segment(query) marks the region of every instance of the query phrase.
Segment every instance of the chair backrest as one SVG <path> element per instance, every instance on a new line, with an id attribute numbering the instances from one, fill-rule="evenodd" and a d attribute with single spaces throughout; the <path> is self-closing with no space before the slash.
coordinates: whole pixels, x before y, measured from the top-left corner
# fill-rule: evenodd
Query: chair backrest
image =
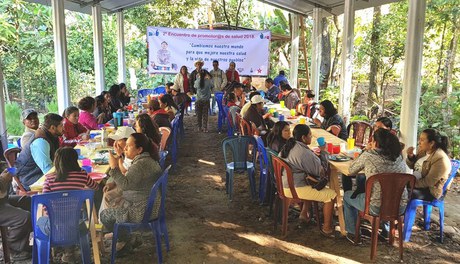
<path id="1" fill-rule="evenodd" d="M 240 113 L 238 112 L 236 112 L 235 120 L 235 124 L 234 125 L 237 131 L 241 134 L 242 134 L 242 131 L 239 131 L 240 129 L 241 120 L 243 119 Z"/>
<path id="2" fill-rule="evenodd" d="M 153 92 L 155 94 L 166 94 L 166 90 L 165 86 L 159 86 L 155 88 L 154 87 Z"/>
<path id="3" fill-rule="evenodd" d="M 171 133 L 171 129 L 167 127 L 159 127 L 159 130 L 161 134 L 160 148 L 160 152 L 161 151 L 166 149 L 166 147 L 170 133 Z"/>
<path id="4" fill-rule="evenodd" d="M 90 209 L 87 211 L 92 212 L 94 190 L 78 190 L 74 191 L 70 191 L 54 192 L 37 195 L 32 196 L 32 219 L 34 230 L 34 235 L 36 238 L 49 239 L 52 246 L 63 246 L 79 244 L 80 232 L 80 221 L 82 218 L 82 211 L 83 205 L 86 200 L 89 200 Z M 40 204 L 45 207 L 48 214 L 50 226 L 50 235 L 43 234 L 36 223 L 37 219 L 37 213 Z M 89 219 L 91 222 L 91 214 L 89 214 Z"/>
<path id="5" fill-rule="evenodd" d="M 369 215 L 370 201 L 373 184 L 377 182 L 380 184 L 381 192 L 380 201 L 381 203 L 379 215 L 382 220 L 387 220 L 394 219 L 400 216 L 399 209 L 402 195 L 405 188 L 408 187 L 408 198 L 410 199 L 411 194 L 415 184 L 416 179 L 414 175 L 410 174 L 402 173 L 380 173 L 372 176 L 368 178 L 366 182 L 365 201 L 365 206 L 364 213 Z"/>
<path id="6" fill-rule="evenodd" d="M 234 162 L 234 166 L 235 170 L 247 170 L 247 161 L 255 162 L 255 160 L 257 143 L 253 136 L 233 136 L 225 138 L 222 142 L 222 147 L 224 155 L 225 164 L 229 164 L 229 160 L 227 158 L 227 151 L 230 150 L 232 154 L 232 161 Z M 250 145 L 254 146 L 253 150 L 251 154 L 249 154 L 249 147 Z"/>
<path id="7" fill-rule="evenodd" d="M 455 177 L 460 166 L 460 161 L 456 160 L 451 160 L 451 170 L 450 174 L 443 187 L 443 193 L 442 197 L 444 197 L 446 195 L 448 187 L 449 187 L 452 181 Z"/>
<path id="8" fill-rule="evenodd" d="M 169 171 L 171 167 L 171 165 L 169 165 L 164 171 L 163 173 L 153 186 L 151 189 L 146 208 L 144 214 L 143 218 L 142 223 L 147 224 L 151 219 L 152 221 L 151 216 L 156 197 L 159 190 L 161 190 L 161 197 L 160 208 L 158 217 L 160 217 L 165 211 L 165 201 L 167 188 L 168 176 Z"/>
<path id="9" fill-rule="evenodd" d="M 270 176 L 270 180 L 271 179 L 273 183 L 276 183 L 276 179 L 275 178 L 273 165 L 272 156 L 278 156 L 278 153 L 270 148 L 268 147 L 266 147 L 267 158 L 268 162 L 268 168 Z"/>
<path id="10" fill-rule="evenodd" d="M 253 137 L 256 139 L 257 145 L 257 149 L 258 153 L 260 170 L 265 170 L 266 173 L 269 173 L 269 163 L 267 154 L 265 146 L 263 140 L 260 136 L 256 135 Z"/>
<path id="11" fill-rule="evenodd" d="M 141 101 L 145 102 L 147 97 L 147 95 L 155 93 L 153 89 L 140 89 L 142 90 L 138 90 L 138 100 Z"/>
<path id="12" fill-rule="evenodd" d="M 164 170 L 165 162 L 166 158 L 168 154 L 168 151 L 166 150 L 160 150 L 159 153 L 160 158 L 159 161 L 160 166 L 162 170 Z"/>
<path id="13" fill-rule="evenodd" d="M 367 143 L 371 141 L 371 139 L 373 132 L 372 126 L 368 123 L 363 121 L 355 121 L 350 123 L 347 127 L 347 129 L 349 136 L 355 139 L 355 145 L 359 147 L 365 146 Z"/>
<path id="14" fill-rule="evenodd" d="M 215 95 L 215 99 L 217 103 L 218 107 L 220 113 L 224 113 L 222 102 L 223 101 L 223 97 L 224 93 L 222 92 L 215 92 L 214 97 Z M 224 116 L 223 114 L 222 116 Z"/>
<path id="15" fill-rule="evenodd" d="M 243 118 L 240 121 L 240 130 L 242 135 L 248 136 L 252 136 L 253 134 L 253 132 L 251 124 Z"/>
<path id="16" fill-rule="evenodd" d="M 171 122 L 171 131 L 173 136 L 173 140 L 174 140 L 177 134 L 179 127 L 179 120 L 181 115 L 179 114 L 181 113 L 177 113 L 175 117 Z"/>
<path id="17" fill-rule="evenodd" d="M 329 128 L 330 131 L 333 135 L 338 136 L 341 130 L 341 127 L 337 125 L 331 125 Z"/>
<path id="18" fill-rule="evenodd" d="M 7 164 L 9 168 L 13 167 L 18 155 L 21 151 L 21 148 L 9 148 L 4 151 L 4 156 L 6 160 Z"/>
<path id="19" fill-rule="evenodd" d="M 279 157 L 272 154 L 272 161 L 274 172 L 276 184 L 279 196 L 282 198 L 286 198 L 286 196 L 284 192 L 282 177 L 284 172 L 285 176 L 286 176 L 289 188 L 291 192 L 292 198 L 297 199 L 298 199 L 298 196 L 294 186 L 294 181 L 291 166 L 290 168 L 289 164 Z"/>

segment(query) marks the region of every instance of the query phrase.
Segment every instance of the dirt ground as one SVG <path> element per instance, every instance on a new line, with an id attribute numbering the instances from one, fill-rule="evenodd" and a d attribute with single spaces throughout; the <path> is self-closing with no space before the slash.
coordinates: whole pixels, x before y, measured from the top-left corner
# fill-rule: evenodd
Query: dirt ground
<path id="1" fill-rule="evenodd" d="M 302 226 L 294 219 L 289 222 L 289 230 L 286 238 L 281 237 L 280 229 L 273 231 L 273 218 L 268 215 L 268 206 L 262 206 L 256 201 L 251 201 L 247 176 L 242 174 L 235 175 L 234 198 L 230 203 L 225 193 L 225 167 L 220 143 L 226 134 L 218 134 L 216 129 L 217 117 L 210 117 L 210 133 L 195 132 L 194 128 L 195 120 L 193 116 L 185 117 L 186 135 L 180 144 L 177 169 L 170 174 L 167 198 L 167 222 L 171 244 L 171 252 L 164 252 L 164 262 L 169 263 L 351 263 L 370 262 L 370 239 L 365 239 L 362 246 L 353 246 L 337 232 L 337 237 L 333 239 L 322 237 L 315 225 Z M 456 205 L 460 203 L 460 196 L 455 187 L 447 202 L 456 206 L 447 206 L 446 221 L 451 227 L 446 233 L 444 244 L 437 242 L 439 227 L 434 216 L 431 231 L 414 230 L 410 243 L 404 243 L 404 263 L 460 263 L 460 237 L 457 229 L 460 225 L 460 211 Z M 119 259 L 118 263 L 150 263 L 156 260 L 153 239 L 146 233 L 144 244 L 131 256 Z M 386 243 L 379 243 L 377 263 L 393 263 L 399 261 L 397 244 L 390 246 Z M 421 215 L 417 221 L 421 224 Z"/>

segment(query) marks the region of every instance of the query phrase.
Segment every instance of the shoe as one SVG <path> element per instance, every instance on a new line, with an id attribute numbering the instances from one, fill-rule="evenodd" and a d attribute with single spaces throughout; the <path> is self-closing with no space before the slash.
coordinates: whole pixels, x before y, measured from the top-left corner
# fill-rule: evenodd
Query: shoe
<path id="1" fill-rule="evenodd" d="M 361 239 L 357 244 L 355 241 L 355 234 L 353 234 L 347 233 L 346 238 L 348 241 L 354 245 L 361 245 L 362 243 Z"/>
<path id="2" fill-rule="evenodd" d="M 335 236 L 334 231 L 332 231 L 329 233 L 324 232 L 324 231 L 321 227 L 320 231 L 321 235 L 322 235 L 327 238 L 335 238 Z"/>
<path id="3" fill-rule="evenodd" d="M 28 260 L 32 258 L 32 256 L 31 252 L 26 251 L 22 251 L 20 252 L 12 252 L 11 258 L 13 262 L 19 261 L 23 261 Z"/>

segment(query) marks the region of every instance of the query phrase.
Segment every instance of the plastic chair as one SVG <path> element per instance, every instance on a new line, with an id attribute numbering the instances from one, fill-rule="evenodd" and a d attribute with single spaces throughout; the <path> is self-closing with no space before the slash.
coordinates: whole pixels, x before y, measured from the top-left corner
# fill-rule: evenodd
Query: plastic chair
<path id="1" fill-rule="evenodd" d="M 338 136 L 341 130 L 341 127 L 337 125 L 332 125 L 326 130 L 331 131 L 329 132 L 336 136 Z"/>
<path id="2" fill-rule="evenodd" d="M 153 94 L 158 94 L 156 95 L 162 94 L 166 94 L 166 90 L 165 86 L 159 86 L 153 89 Z"/>
<path id="3" fill-rule="evenodd" d="M 443 244 L 444 214 L 444 199 L 447 193 L 447 188 L 451 183 L 453 179 L 456 175 L 460 165 L 460 161 L 456 160 L 451 160 L 452 168 L 450 175 L 443 187 L 443 193 L 441 197 L 432 201 L 426 201 L 418 199 L 412 199 L 408 205 L 406 211 L 406 216 L 404 224 L 404 241 L 407 242 L 410 240 L 413 225 L 415 220 L 417 207 L 423 205 L 424 219 L 424 226 L 425 230 L 430 230 L 430 217 L 432 209 L 432 206 L 439 208 L 440 239 Z"/>
<path id="4" fill-rule="evenodd" d="M 267 190 L 267 185 L 268 185 L 267 181 L 270 176 L 268 156 L 267 155 L 266 149 L 263 141 L 261 137 L 259 136 L 254 136 L 255 140 L 256 138 L 259 163 L 259 172 L 260 170 L 259 179 L 259 200 L 261 204 L 265 201 L 265 198 Z"/>
<path id="5" fill-rule="evenodd" d="M 240 121 L 240 130 L 242 135 L 246 136 L 250 136 L 254 135 L 253 128 L 252 130 L 252 125 L 247 121 L 243 118 Z"/>
<path id="6" fill-rule="evenodd" d="M 380 221 L 390 221 L 389 245 L 393 245 L 395 233 L 395 221 L 397 221 L 399 240 L 399 247 L 400 259 L 403 260 L 403 235 L 402 228 L 404 213 L 400 214 L 400 207 L 401 197 L 406 186 L 408 186 L 408 198 L 411 194 L 416 180 L 414 175 L 402 173 L 383 173 L 374 175 L 367 179 L 365 190 L 365 206 L 364 211 L 359 212 L 356 224 L 355 241 L 357 244 L 360 240 L 360 236 L 359 232 L 360 228 L 361 218 L 368 220 L 372 225 L 371 250 L 370 257 L 373 262 L 376 256 L 379 229 Z M 380 184 L 381 192 L 380 200 L 381 204 L 378 216 L 374 215 L 369 212 L 371 195 L 373 184 L 377 182 Z"/>
<path id="7" fill-rule="evenodd" d="M 156 246 L 157 257 L 158 263 L 162 263 L 163 260 L 162 255 L 161 238 L 163 235 L 165 242 L 167 252 L 170 249 L 165 217 L 165 206 L 166 196 L 168 177 L 168 173 L 171 166 L 169 166 L 164 171 L 162 175 L 153 186 L 150 192 L 147 205 L 144 214 L 143 219 L 141 223 L 132 223 L 128 222 L 122 223 L 114 223 L 112 245 L 111 264 L 115 263 L 116 251 L 116 246 L 118 238 L 118 228 L 126 228 L 130 234 L 133 230 L 144 229 L 151 230 L 154 235 Z M 157 218 L 151 220 L 151 215 L 157 194 L 160 190 L 161 196 L 160 207 Z"/>
<path id="8" fill-rule="evenodd" d="M 16 148 L 10 148 L 5 150 L 3 155 L 4 155 L 5 158 L 8 166 L 10 168 L 14 167 L 15 162 L 18 156 L 21 151 L 21 148 Z"/>
<path id="9" fill-rule="evenodd" d="M 363 147 L 369 142 L 370 142 L 372 137 L 373 131 L 372 127 L 369 123 L 362 121 L 355 121 L 350 123 L 347 127 L 347 129 L 349 137 L 351 137 L 355 139 L 355 146 L 362 148 Z"/>
<path id="10" fill-rule="evenodd" d="M 159 163 L 162 170 L 166 169 L 165 168 L 165 161 L 168 154 L 168 151 L 164 150 L 162 151 L 160 150 L 159 154 L 160 158 Z"/>
<path id="11" fill-rule="evenodd" d="M 11 254 L 8 241 L 8 227 L 4 226 L 0 226 L 0 230 L 1 234 L 2 243 L 3 259 L 5 264 L 10 264 L 11 262 Z"/>
<path id="12" fill-rule="evenodd" d="M 171 122 L 171 135 L 170 133 L 171 140 L 169 146 L 169 153 L 171 153 L 172 157 L 173 166 L 175 166 L 177 162 L 177 152 L 178 146 L 177 137 L 179 130 L 179 124 L 180 112 Z"/>
<path id="13" fill-rule="evenodd" d="M 215 92 L 215 99 L 218 106 L 219 111 L 218 116 L 218 131 L 221 132 L 223 124 L 225 124 L 226 116 L 222 104 L 223 96 L 223 92 Z"/>
<path id="14" fill-rule="evenodd" d="M 274 174 L 273 164 L 272 160 L 272 156 L 278 156 L 278 153 L 268 147 L 266 147 L 267 158 L 268 164 L 268 168 L 269 174 L 268 172 L 269 177 L 268 178 L 270 182 L 270 183 L 267 187 L 266 194 L 270 195 L 269 196 L 269 216 L 271 216 L 273 211 L 273 205 L 275 197 L 277 197 L 277 189 L 276 182 Z"/>
<path id="15" fill-rule="evenodd" d="M 311 201 L 300 199 L 298 196 L 294 186 L 294 181 L 292 173 L 292 170 L 287 162 L 276 156 L 272 155 L 272 160 L 278 195 L 279 200 L 275 204 L 275 214 L 274 229 L 276 230 L 278 219 L 278 205 L 281 204 L 282 208 L 282 235 L 284 238 L 287 234 L 288 226 L 288 214 L 289 208 L 292 203 L 310 202 Z M 292 195 L 292 197 L 287 197 L 284 192 L 283 182 L 282 184 L 283 170 L 287 179 L 288 185 Z M 316 209 L 316 219 L 318 227 L 320 230 L 319 209 L 317 201 L 312 203 Z"/>
<path id="16" fill-rule="evenodd" d="M 21 139 L 20 137 L 17 141 L 17 145 L 19 149 L 20 148 L 22 147 L 21 143 Z"/>
<path id="17" fill-rule="evenodd" d="M 255 147 L 257 143 L 253 136 L 234 136 L 225 138 L 222 142 L 222 147 L 224 155 L 224 159 L 226 166 L 226 191 L 231 201 L 233 198 L 233 178 L 234 172 L 243 172 L 247 171 L 249 178 L 251 195 L 253 200 L 256 196 L 255 179 L 255 157 L 256 151 L 254 148 L 249 157 L 249 146 L 251 145 Z M 227 150 L 230 150 L 232 153 L 232 162 L 227 157 Z"/>
<path id="18" fill-rule="evenodd" d="M 235 134 L 238 130 L 235 125 L 233 121 L 233 118 L 231 112 L 230 112 L 228 107 L 225 106 L 224 109 L 225 112 L 227 117 L 227 136 L 230 137 L 235 135 Z"/>
<path id="19" fill-rule="evenodd" d="M 167 127 L 159 127 L 159 130 L 161 134 L 160 149 L 160 151 L 165 150 L 167 145 L 168 140 L 171 133 L 171 129 Z"/>
<path id="20" fill-rule="evenodd" d="M 146 102 L 147 100 L 147 96 L 154 93 L 154 89 L 140 89 L 142 90 L 138 90 L 138 101 L 141 102 Z"/>
<path id="21" fill-rule="evenodd" d="M 34 232 L 33 255 L 33 263 L 49 263 L 50 253 L 50 248 L 55 246 L 64 247 L 80 244 L 82 259 L 82 263 L 91 263 L 91 257 L 88 232 L 86 228 L 81 228 L 80 222 L 83 220 L 82 215 L 82 207 L 85 201 L 89 199 L 89 208 L 88 212 L 92 212 L 94 190 L 80 190 L 76 191 L 71 191 L 55 192 L 32 196 L 32 219 Z M 48 214 L 50 226 L 50 234 L 44 234 L 37 224 L 37 214 L 40 204 L 45 207 Z M 91 214 L 89 214 L 89 220 L 91 223 Z"/>

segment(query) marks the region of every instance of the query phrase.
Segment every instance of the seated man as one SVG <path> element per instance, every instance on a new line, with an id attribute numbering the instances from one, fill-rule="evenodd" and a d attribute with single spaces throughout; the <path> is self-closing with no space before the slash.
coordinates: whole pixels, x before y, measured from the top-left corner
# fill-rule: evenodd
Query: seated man
<path id="1" fill-rule="evenodd" d="M 27 109 L 23 110 L 21 115 L 22 117 L 22 121 L 25 127 L 25 130 L 20 140 L 21 147 L 27 144 L 31 137 L 32 136 L 34 135 L 36 130 L 38 129 L 39 125 L 38 113 L 33 109 Z"/>
<path id="2" fill-rule="evenodd" d="M 246 121 L 254 123 L 254 124 L 259 131 L 261 136 L 265 139 L 265 138 L 269 131 L 269 127 L 268 122 L 271 120 L 269 119 L 271 115 L 272 114 L 268 113 L 264 114 L 264 110 L 263 109 L 264 105 L 264 101 L 262 97 L 259 95 L 254 95 L 251 99 L 251 105 L 248 110 L 247 110 L 243 116 L 243 117 Z"/>
<path id="3" fill-rule="evenodd" d="M 265 86 L 267 90 L 266 97 L 266 99 L 270 100 L 271 102 L 275 103 L 279 102 L 278 95 L 280 93 L 280 89 L 276 86 L 271 78 L 267 78 L 265 81 Z"/>
<path id="4" fill-rule="evenodd" d="M 241 116 L 244 116 L 246 112 L 252 104 L 251 100 L 255 95 L 259 95 L 260 97 L 260 93 L 256 91 L 254 91 L 249 94 L 249 101 L 242 107 L 240 112 Z"/>
<path id="5" fill-rule="evenodd" d="M 174 102 L 178 105 L 181 110 L 181 114 L 182 113 L 182 109 L 184 109 L 191 103 L 191 99 L 187 94 L 180 92 L 180 88 L 175 86 L 172 86 L 171 91 L 171 93 L 173 97 Z"/>
<path id="6" fill-rule="evenodd" d="M 17 159 L 15 165 L 17 169 L 17 175 L 26 190 L 30 190 L 29 186 L 36 182 L 41 177 L 49 171 L 53 166 L 54 155 L 59 146 L 59 136 L 62 136 L 63 132 L 63 117 L 57 114 L 50 113 L 45 116 L 43 125 L 35 132 L 35 133 L 27 144 L 23 146 L 22 150 Z"/>
<path id="7" fill-rule="evenodd" d="M 32 226 L 31 220 L 29 212 L 19 208 L 10 203 L 10 200 L 15 200 L 18 196 L 12 196 L 8 197 L 7 193 L 12 180 L 12 175 L 5 170 L 0 176 L 0 226 L 8 227 L 8 240 L 10 248 L 12 252 L 12 261 L 23 261 L 31 258 L 31 249 L 29 245 L 29 236 Z M 28 200 L 29 206 L 30 208 L 30 198 L 26 197 L 24 199 Z"/>
<path id="8" fill-rule="evenodd" d="M 296 109 L 296 107 L 300 101 L 300 99 L 296 91 L 295 91 L 291 88 L 289 84 L 284 84 L 282 85 L 281 86 L 282 94 L 284 95 L 284 99 L 286 108 L 291 109 Z"/>

